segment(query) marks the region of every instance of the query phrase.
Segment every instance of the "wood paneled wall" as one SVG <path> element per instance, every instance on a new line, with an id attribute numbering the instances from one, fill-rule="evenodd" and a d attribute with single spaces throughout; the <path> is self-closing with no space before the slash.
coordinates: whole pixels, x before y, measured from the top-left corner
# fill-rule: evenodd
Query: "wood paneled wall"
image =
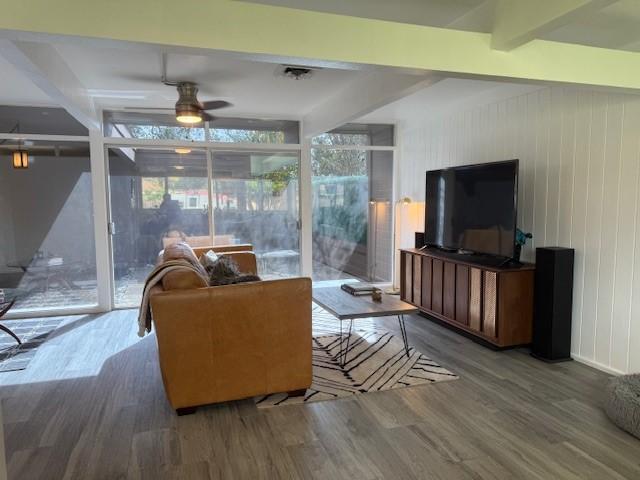
<path id="1" fill-rule="evenodd" d="M 534 261 L 534 247 L 539 246 L 566 246 L 576 249 L 573 309 L 572 356 L 605 370 L 640 373 L 640 96 L 598 92 L 561 87 L 553 87 L 454 113 L 429 123 L 400 125 L 400 195 L 424 200 L 424 174 L 426 170 L 449 166 L 516 158 L 520 158 L 519 207 L 518 227 L 533 233 L 534 238 L 523 254 L 525 260 Z"/>

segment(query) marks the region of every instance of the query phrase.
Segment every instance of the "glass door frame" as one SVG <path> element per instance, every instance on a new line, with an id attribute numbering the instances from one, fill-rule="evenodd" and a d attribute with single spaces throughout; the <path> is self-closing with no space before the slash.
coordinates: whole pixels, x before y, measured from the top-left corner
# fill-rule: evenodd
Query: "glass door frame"
<path id="1" fill-rule="evenodd" d="M 299 271 L 304 272 L 304 257 L 303 250 L 304 237 L 302 227 L 305 223 L 302 218 L 304 197 L 303 153 L 302 144 L 260 143 L 241 143 L 201 141 L 156 140 L 104 137 L 103 147 L 105 194 L 107 213 L 107 229 L 113 224 L 111 201 L 109 166 L 109 150 L 120 148 L 142 148 L 152 150 L 169 150 L 179 148 L 189 148 L 206 152 L 209 211 L 208 219 L 209 225 L 209 235 L 212 242 L 214 233 L 212 201 L 213 197 L 213 155 L 218 152 L 249 152 L 256 153 L 297 152 L 298 164 L 298 204 L 297 221 L 298 243 L 300 252 L 299 263 Z M 109 310 L 133 308 L 128 306 L 116 307 L 115 302 L 115 284 L 113 235 L 107 231 L 108 243 L 108 266 L 110 295 L 109 300 Z"/>

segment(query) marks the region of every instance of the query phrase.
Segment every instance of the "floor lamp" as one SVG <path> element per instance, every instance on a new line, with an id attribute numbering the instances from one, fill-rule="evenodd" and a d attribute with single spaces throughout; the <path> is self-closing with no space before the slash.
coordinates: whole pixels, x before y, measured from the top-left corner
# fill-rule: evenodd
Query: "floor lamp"
<path id="1" fill-rule="evenodd" d="M 399 251 L 401 214 L 412 201 L 411 197 L 404 197 L 396 201 L 395 207 L 394 224 L 393 251 L 394 265 L 393 282 L 392 286 L 385 291 L 385 293 L 393 295 L 400 295 L 400 255 Z"/>

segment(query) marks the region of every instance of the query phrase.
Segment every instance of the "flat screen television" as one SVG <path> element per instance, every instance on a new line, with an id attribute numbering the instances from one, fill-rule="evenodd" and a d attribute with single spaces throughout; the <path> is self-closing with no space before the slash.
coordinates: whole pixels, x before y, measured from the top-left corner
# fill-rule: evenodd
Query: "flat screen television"
<path id="1" fill-rule="evenodd" d="M 480 253 L 510 258 L 514 256 L 517 210 L 518 159 L 499 162 L 462 166 L 430 171 L 426 175 L 425 241 L 427 245 L 473 253 Z"/>

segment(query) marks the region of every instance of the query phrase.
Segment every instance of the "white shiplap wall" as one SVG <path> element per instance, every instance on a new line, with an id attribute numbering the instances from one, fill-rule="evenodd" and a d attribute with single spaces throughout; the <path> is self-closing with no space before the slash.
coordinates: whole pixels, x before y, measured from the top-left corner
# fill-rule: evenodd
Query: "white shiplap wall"
<path id="1" fill-rule="evenodd" d="M 519 158 L 520 166 L 518 227 L 533 233 L 533 240 L 523 252 L 524 259 L 534 261 L 535 246 L 563 246 L 575 248 L 572 355 L 577 359 L 612 372 L 640 372 L 640 96 L 580 90 L 567 87 L 552 87 L 462 111 L 423 124 L 409 123 L 401 126 L 400 194 L 424 201 L 424 175 L 426 170 L 448 166 Z M 410 245 L 413 232 L 402 231 L 404 245 Z"/>

